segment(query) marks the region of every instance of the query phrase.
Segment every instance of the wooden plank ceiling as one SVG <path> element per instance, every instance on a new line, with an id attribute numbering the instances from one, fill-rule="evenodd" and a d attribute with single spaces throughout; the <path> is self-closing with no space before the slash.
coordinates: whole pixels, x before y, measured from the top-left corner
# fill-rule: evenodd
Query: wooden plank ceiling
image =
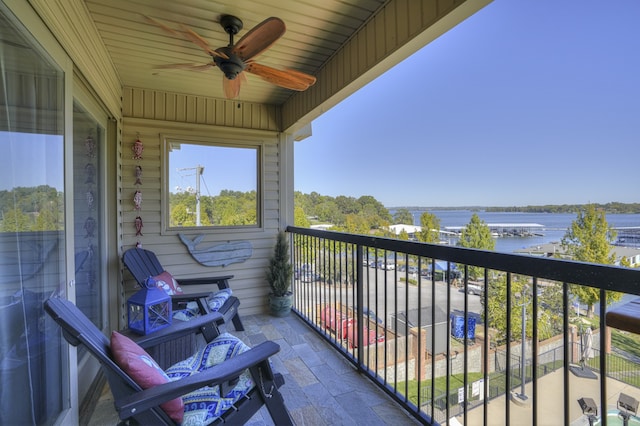
<path id="1" fill-rule="evenodd" d="M 335 52 L 385 4 L 388 0 L 236 0 L 230 1 L 194 0 L 159 1 L 155 0 L 86 0 L 85 2 L 118 73 L 123 86 L 223 98 L 221 71 L 217 67 L 200 72 L 178 69 L 157 69 L 158 66 L 177 63 L 207 64 L 212 59 L 198 46 L 184 38 L 172 36 L 146 20 L 145 14 L 177 30 L 183 23 L 206 40 L 213 49 L 227 45 L 230 39 L 219 24 L 220 17 L 226 14 L 235 15 L 243 21 L 244 27 L 235 38 L 235 42 L 252 28 L 270 16 L 280 17 L 285 23 L 288 31 L 273 46 L 256 58 L 256 62 L 280 69 L 290 68 L 315 75 Z M 294 92 L 275 86 L 249 74 L 237 100 L 281 106 Z"/>

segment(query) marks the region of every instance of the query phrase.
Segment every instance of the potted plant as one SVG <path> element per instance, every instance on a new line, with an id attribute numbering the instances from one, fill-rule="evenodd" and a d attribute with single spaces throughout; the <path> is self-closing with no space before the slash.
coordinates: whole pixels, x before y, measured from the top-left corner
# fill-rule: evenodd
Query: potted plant
<path id="1" fill-rule="evenodd" d="M 276 316 L 287 316 L 290 312 L 292 304 L 292 293 L 290 289 L 293 270 L 289 260 L 289 246 L 287 238 L 284 232 L 279 231 L 272 258 L 271 257 L 267 271 L 266 278 L 271 289 L 269 296 L 269 303 L 271 313 Z"/>

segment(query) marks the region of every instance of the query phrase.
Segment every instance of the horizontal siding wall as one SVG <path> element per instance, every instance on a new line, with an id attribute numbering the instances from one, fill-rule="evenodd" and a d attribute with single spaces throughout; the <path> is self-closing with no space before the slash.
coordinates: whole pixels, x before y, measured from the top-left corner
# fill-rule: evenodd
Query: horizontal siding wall
<path id="1" fill-rule="evenodd" d="M 281 131 L 281 115 L 279 107 L 252 103 L 159 91 L 155 90 L 126 87 L 123 94 L 123 113 L 124 117 L 141 118 L 176 122 L 213 125 L 256 130 Z"/>
<path id="2" fill-rule="evenodd" d="M 138 241 L 147 249 L 155 252 L 164 268 L 176 277 L 202 277 L 231 274 L 235 276 L 231 283 L 232 289 L 241 301 L 241 314 L 261 313 L 265 311 L 268 288 L 265 279 L 265 268 L 270 257 L 278 228 L 280 215 L 279 188 L 279 133 L 172 121 L 132 118 L 124 116 L 119 178 L 121 238 L 122 244 L 120 256 L 126 249 L 134 247 Z M 161 218 L 162 208 L 162 146 L 160 134 L 191 136 L 200 138 L 215 134 L 215 140 L 230 138 L 236 143 L 244 138 L 250 144 L 261 143 L 263 162 L 261 185 L 263 189 L 262 210 L 262 228 L 205 230 L 201 232 L 184 232 L 191 237 L 201 234 L 206 235 L 200 244 L 204 247 L 228 242 L 251 241 L 254 253 L 247 261 L 223 267 L 211 267 L 203 266 L 193 259 L 174 231 L 163 231 Z M 138 289 L 129 272 L 124 270 L 123 275 L 125 299 Z M 133 160 L 132 146 L 138 137 L 144 143 L 143 160 Z M 136 211 L 133 198 L 138 188 L 142 193 L 142 209 Z M 135 165 L 141 165 L 143 172 L 141 185 L 135 185 Z M 136 236 L 135 217 L 140 216 L 143 222 L 142 236 Z M 204 288 L 186 288 L 188 292 L 208 290 Z M 126 101 L 133 110 L 137 109 L 134 102 Z"/>
<path id="3" fill-rule="evenodd" d="M 27 0 L 50 29 L 80 72 L 87 80 L 102 102 L 113 117 L 119 118 L 122 86 L 115 68 L 91 18 L 83 0 L 49 0 L 45 1 Z"/>

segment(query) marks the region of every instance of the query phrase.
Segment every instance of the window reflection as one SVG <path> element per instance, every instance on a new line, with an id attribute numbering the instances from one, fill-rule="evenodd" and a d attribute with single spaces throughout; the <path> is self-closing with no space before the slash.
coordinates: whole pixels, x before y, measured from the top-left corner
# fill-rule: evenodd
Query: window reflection
<path id="1" fill-rule="evenodd" d="M 168 167 L 167 189 L 165 193 L 168 197 L 167 221 L 169 228 L 259 226 L 259 199 L 258 184 L 260 149 L 256 146 L 236 146 L 208 145 L 199 143 L 176 141 L 167 141 Z"/>
<path id="2" fill-rule="evenodd" d="M 101 329 L 105 326 L 102 311 L 100 279 L 103 273 L 101 260 L 102 234 L 102 213 L 103 185 L 100 184 L 101 154 L 104 143 L 104 130 L 99 124 L 78 102 L 74 102 L 74 113 L 73 117 L 74 131 L 73 149 L 74 165 L 74 233 L 76 297 L 76 304 L 95 325 Z"/>
<path id="3" fill-rule="evenodd" d="M 0 2 L 0 153 L 0 269 L 0 424 L 53 424 L 62 410 L 68 407 L 68 374 L 67 347 L 52 320 L 43 311 L 43 301 L 51 295 L 63 293 L 66 284 L 64 209 L 64 180 L 63 97 L 64 75 L 26 35 L 27 31 L 17 26 Z"/>

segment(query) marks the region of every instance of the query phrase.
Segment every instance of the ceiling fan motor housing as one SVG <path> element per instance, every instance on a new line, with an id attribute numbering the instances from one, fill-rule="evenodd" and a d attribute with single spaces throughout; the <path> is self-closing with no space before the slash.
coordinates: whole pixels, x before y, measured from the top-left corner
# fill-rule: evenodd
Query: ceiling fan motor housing
<path id="1" fill-rule="evenodd" d="M 219 68 L 225 75 L 225 77 L 231 80 L 235 79 L 246 67 L 245 63 L 243 61 L 238 55 L 232 54 L 230 48 L 223 48 L 216 50 L 222 52 L 228 56 L 228 60 L 219 56 L 212 56 L 215 63 Z"/>
<path id="2" fill-rule="evenodd" d="M 243 60 L 239 57 L 231 52 L 232 48 L 234 44 L 233 39 L 234 35 L 238 33 L 243 27 L 243 22 L 238 18 L 232 15 L 223 15 L 220 20 L 221 25 L 230 37 L 228 46 L 217 50 L 228 56 L 228 59 L 215 56 L 213 58 L 215 63 L 225 75 L 228 79 L 233 80 L 244 70 L 246 66 Z"/>

